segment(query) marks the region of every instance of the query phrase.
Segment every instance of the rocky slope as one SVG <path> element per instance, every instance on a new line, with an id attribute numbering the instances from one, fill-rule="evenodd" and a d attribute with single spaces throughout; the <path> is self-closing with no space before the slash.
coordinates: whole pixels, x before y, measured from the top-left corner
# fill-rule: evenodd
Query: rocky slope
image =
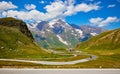
<path id="1" fill-rule="evenodd" d="M 65 22 L 64 20 L 58 19 L 59 20 L 49 21 L 51 22 L 43 21 L 39 23 L 38 24 L 35 28 L 30 28 L 31 31 L 33 35 L 35 40 L 36 40 L 38 44 L 43 46 L 45 48 L 55 48 L 59 47 L 62 48 L 60 47 L 65 48 L 70 48 L 74 46 L 78 43 L 84 41 L 88 39 L 92 36 L 95 36 L 104 31 L 103 29 L 89 26 L 84 26 L 80 27 L 76 25 L 76 28 L 75 25 L 72 25 Z M 82 29 L 84 28 L 86 27 L 86 29 Z M 89 30 L 87 29 L 90 28 Z"/>

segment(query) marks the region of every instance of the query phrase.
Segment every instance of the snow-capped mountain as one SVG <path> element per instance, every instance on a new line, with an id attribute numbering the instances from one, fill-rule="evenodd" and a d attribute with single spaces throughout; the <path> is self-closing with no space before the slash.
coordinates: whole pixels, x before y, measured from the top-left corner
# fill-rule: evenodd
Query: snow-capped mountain
<path id="1" fill-rule="evenodd" d="M 75 25 L 71 25 L 65 22 L 64 20 L 58 19 L 59 20 L 54 20 L 50 22 L 45 21 L 41 21 L 36 27 L 37 28 L 34 28 L 30 29 L 34 37 L 34 38 L 38 43 L 39 44 L 43 46 L 45 48 L 52 48 L 63 47 L 67 48 L 75 46 L 75 45 L 81 41 L 85 41 L 86 40 L 92 36 L 93 36 L 97 35 L 103 31 L 104 30 L 98 29 L 100 31 L 95 31 L 97 30 L 97 28 L 89 26 L 86 27 L 87 26 L 83 27 L 85 26 L 80 27 L 76 25 L 76 27 L 73 26 Z M 84 29 L 85 27 L 89 29 L 88 30 L 87 32 L 87 29 Z M 96 30 L 94 30 L 95 28 Z"/>

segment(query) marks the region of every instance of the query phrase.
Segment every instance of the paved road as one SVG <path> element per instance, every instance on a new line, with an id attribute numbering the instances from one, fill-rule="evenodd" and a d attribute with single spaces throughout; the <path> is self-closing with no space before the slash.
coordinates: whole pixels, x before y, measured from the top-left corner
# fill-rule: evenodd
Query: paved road
<path id="1" fill-rule="evenodd" d="M 120 69 L 0 69 L 0 74 L 120 74 Z"/>
<path id="2" fill-rule="evenodd" d="M 36 61 L 24 60 L 10 59 L 0 59 L 0 60 L 5 61 L 11 61 L 22 62 L 26 62 L 38 64 L 51 65 L 68 65 L 80 63 L 85 62 L 92 60 L 94 60 L 98 57 L 94 55 L 91 55 L 89 54 L 91 57 L 83 59 L 73 61 L 65 62 L 59 62 L 45 61 Z"/>

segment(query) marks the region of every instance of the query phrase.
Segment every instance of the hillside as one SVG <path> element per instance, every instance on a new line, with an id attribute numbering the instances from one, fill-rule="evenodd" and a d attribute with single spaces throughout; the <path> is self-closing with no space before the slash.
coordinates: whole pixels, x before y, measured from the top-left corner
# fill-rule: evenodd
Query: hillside
<path id="1" fill-rule="evenodd" d="M 88 62 L 87 62 L 83 64 L 78 64 L 80 65 L 91 68 L 91 67 L 96 68 L 120 68 L 120 28 L 118 29 L 104 32 L 97 36 L 93 37 L 88 40 L 77 45 L 76 48 L 77 49 L 81 51 L 83 51 L 87 53 L 93 54 L 99 57 L 98 58 L 98 59 Z"/>
<path id="2" fill-rule="evenodd" d="M 13 18 L 2 18 L 4 19 L 0 19 L 0 58 L 24 58 L 35 57 L 33 58 L 38 57 L 42 57 L 42 55 L 46 55 L 47 53 L 40 48 L 41 47 L 37 45 L 33 40 L 33 38 L 25 23 L 20 20 L 17 20 Z"/>
<path id="3" fill-rule="evenodd" d="M 28 29 L 26 24 L 21 20 L 14 19 L 14 18 L 9 17 L 7 18 L 0 18 L 0 25 L 4 26 L 17 28 L 17 29 L 27 36 L 33 40 L 33 37 L 31 33 Z"/>
<path id="4" fill-rule="evenodd" d="M 82 50 L 86 49 L 97 50 L 111 50 L 120 49 L 120 28 L 115 30 L 109 31 L 104 32 L 97 36 L 93 37 L 87 41 L 84 42 L 77 45 L 76 48 L 78 48 Z"/>

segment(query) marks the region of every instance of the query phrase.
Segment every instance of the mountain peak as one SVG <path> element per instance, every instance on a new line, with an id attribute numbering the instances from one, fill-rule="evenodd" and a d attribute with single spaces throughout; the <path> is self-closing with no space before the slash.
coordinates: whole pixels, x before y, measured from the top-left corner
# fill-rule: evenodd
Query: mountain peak
<path id="1" fill-rule="evenodd" d="M 63 20 L 61 19 L 55 19 L 51 21 L 50 20 L 49 24 L 61 23 L 67 23 Z"/>
<path id="2" fill-rule="evenodd" d="M 80 41 L 80 42 L 85 41 L 91 37 L 91 36 L 95 36 L 100 33 L 95 32 L 100 29 L 98 29 L 90 26 L 88 26 L 82 27 L 82 30 L 81 27 L 76 25 L 74 23 L 74 26 L 72 26 L 63 20 L 61 19 L 57 19 L 53 20 L 49 22 L 44 21 L 39 23 L 37 27 L 39 29 L 34 31 L 33 29 L 34 34 L 37 34 L 34 37 L 36 41 L 44 47 L 46 48 L 55 47 L 71 47 L 75 45 Z M 100 30 L 99 32 L 101 33 L 102 31 Z"/>
<path id="3" fill-rule="evenodd" d="M 64 23 L 66 22 L 62 19 L 58 19 L 57 22 L 64 22 Z"/>

